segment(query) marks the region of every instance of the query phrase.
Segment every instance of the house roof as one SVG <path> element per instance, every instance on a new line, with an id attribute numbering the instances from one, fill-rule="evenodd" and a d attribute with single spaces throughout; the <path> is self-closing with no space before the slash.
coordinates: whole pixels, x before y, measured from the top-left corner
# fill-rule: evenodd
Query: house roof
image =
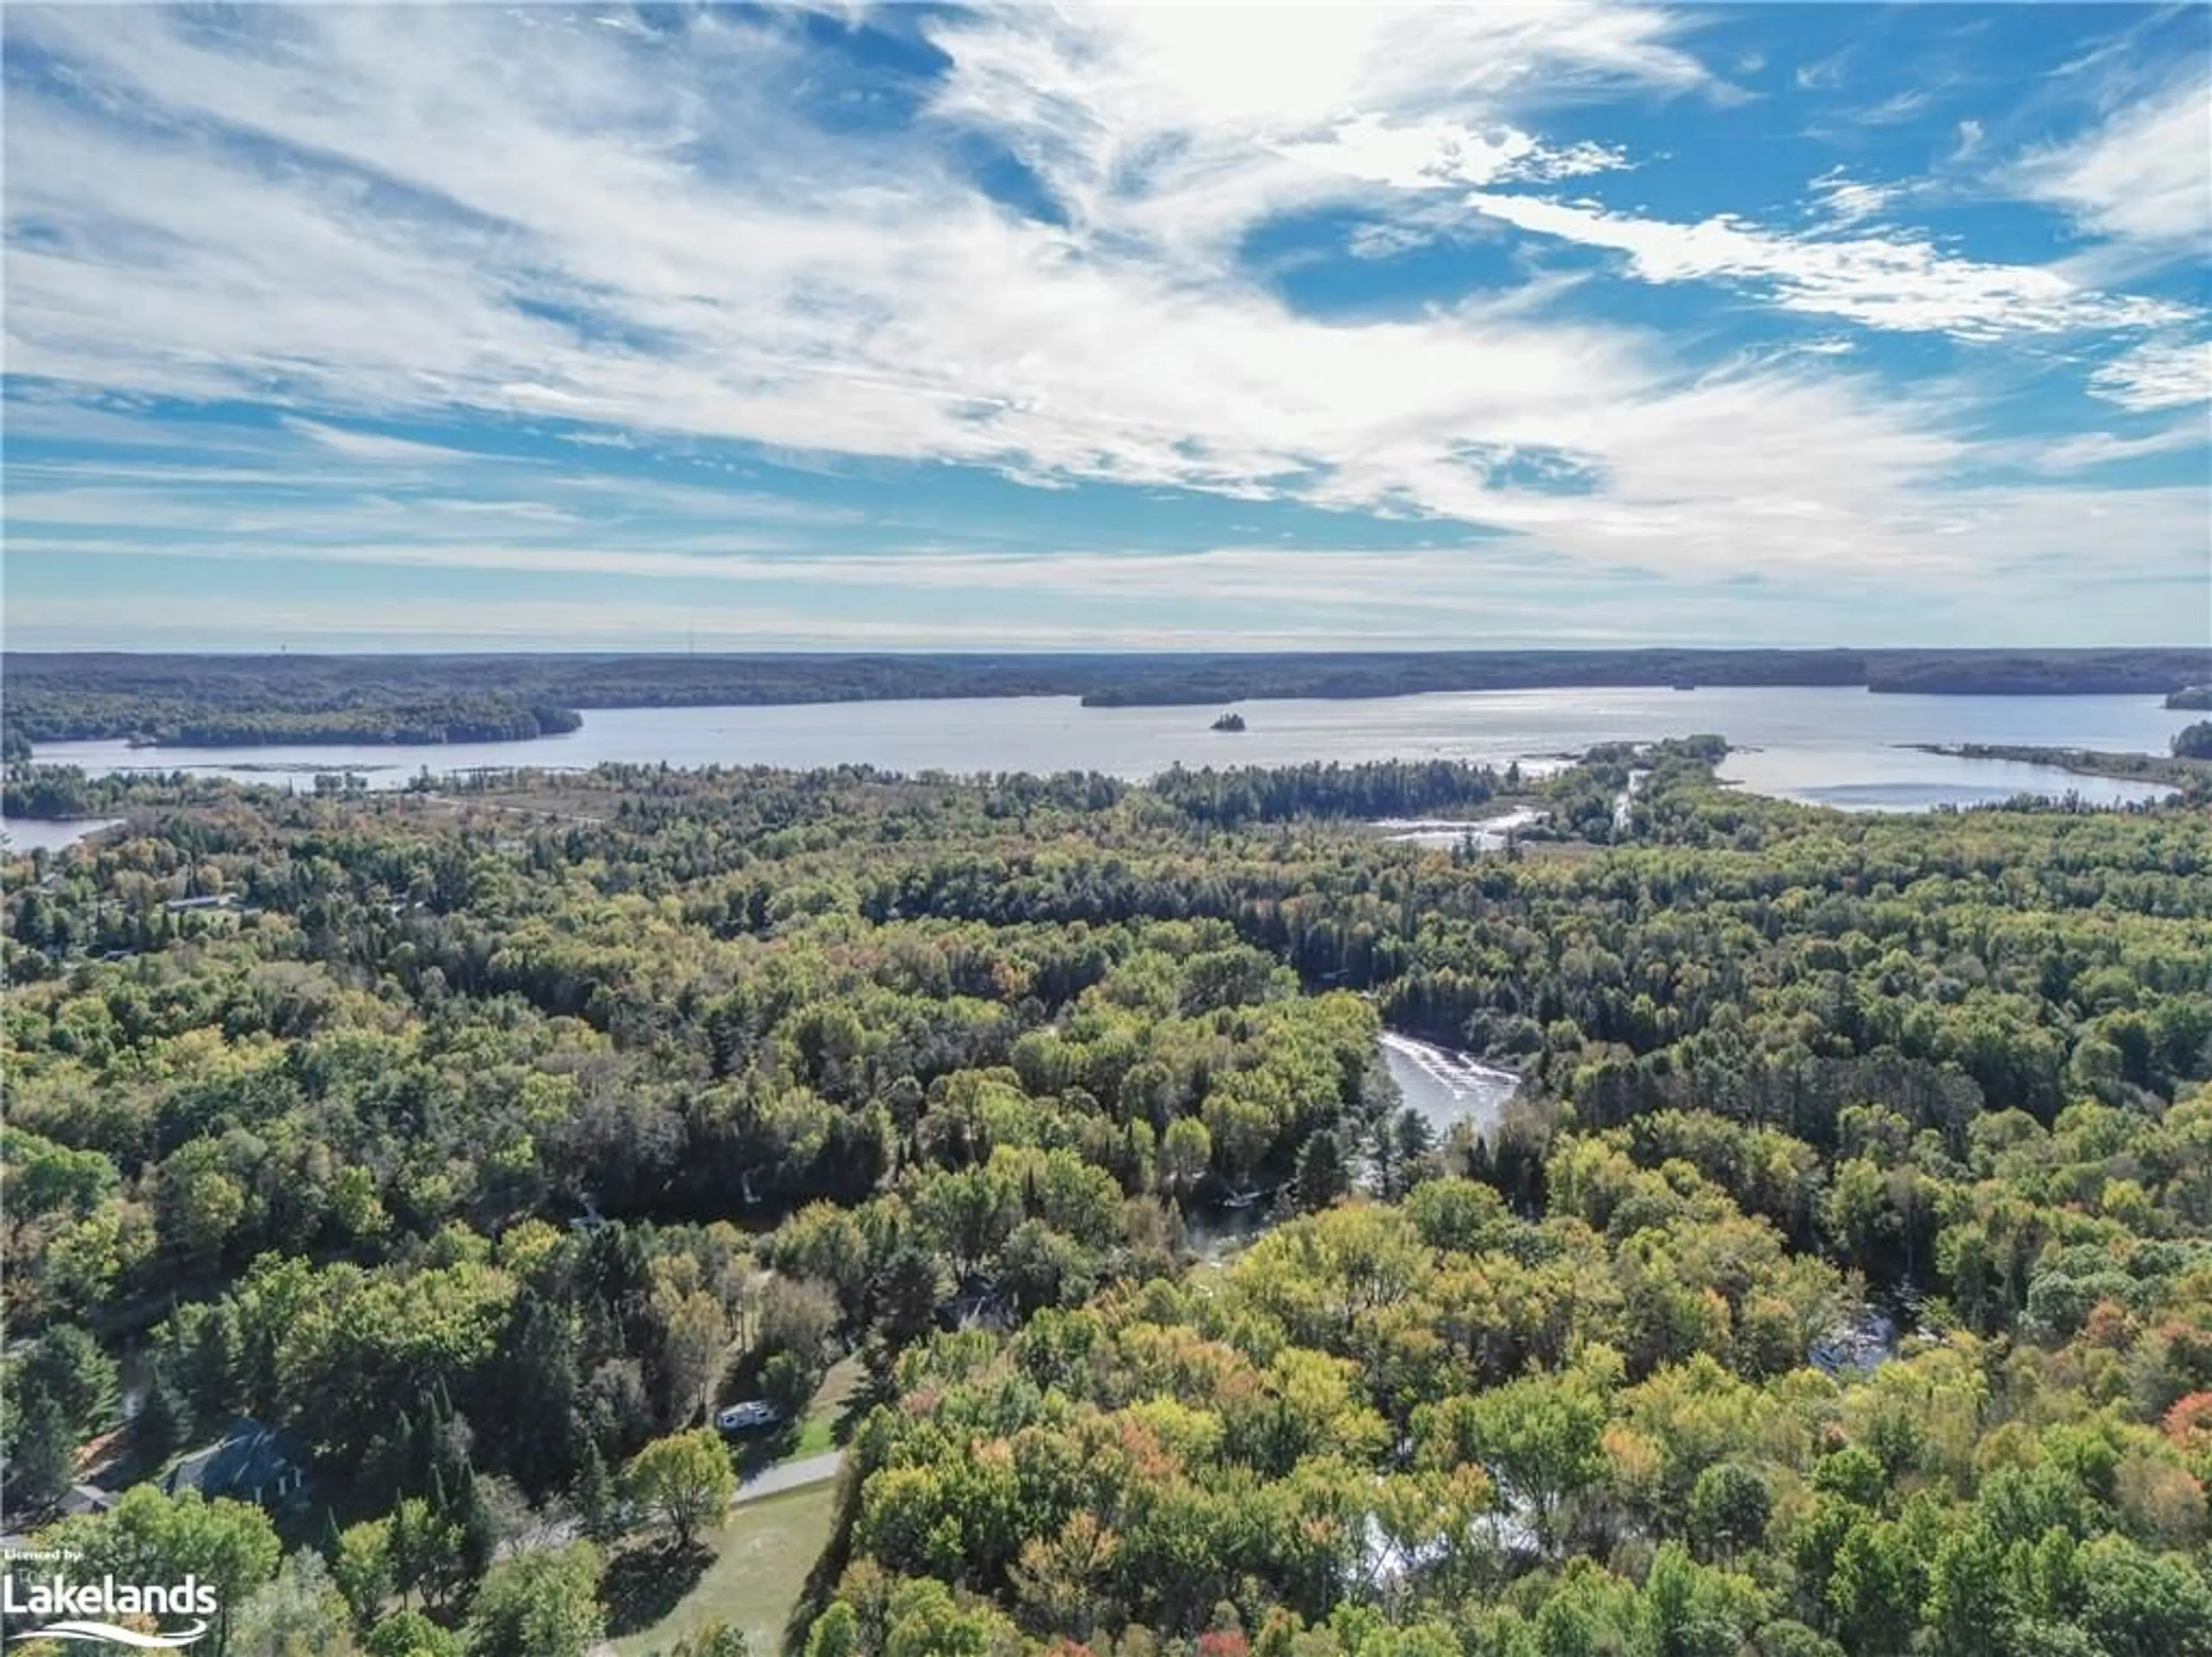
<path id="1" fill-rule="evenodd" d="M 265 1488 L 273 1493 L 283 1479 L 305 1470 L 305 1449 L 291 1433 L 243 1416 L 233 1420 L 220 1440 L 181 1456 L 160 1479 L 161 1488 L 171 1496 L 185 1489 L 197 1489 L 208 1497 L 243 1495 L 250 1497 Z"/>

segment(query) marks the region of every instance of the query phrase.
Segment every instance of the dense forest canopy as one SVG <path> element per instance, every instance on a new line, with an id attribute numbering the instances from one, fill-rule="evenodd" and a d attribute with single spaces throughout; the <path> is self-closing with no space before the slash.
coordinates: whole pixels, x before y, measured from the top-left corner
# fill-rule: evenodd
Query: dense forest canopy
<path id="1" fill-rule="evenodd" d="M 698 1424 L 738 1397 L 802 1406 L 834 1358 L 864 1361 L 834 1534 L 792 1633 L 816 1655 L 1679 1657 L 2212 1654 L 2205 1501 L 2212 1438 L 2212 819 L 2187 806 L 2105 813 L 2052 807 L 1849 818 L 1716 788 L 1717 740 L 1601 752 L 1541 784 L 1451 764 L 975 779 L 625 766 L 371 795 L 27 777 L 128 819 L 71 854 L 15 858 L 5 871 L 8 1511 L 86 1563 L 220 1561 L 228 1603 L 222 1657 L 300 1650 L 583 1657 L 650 1535 L 692 1548 L 726 1500 L 727 1455 Z M 86 1471 L 129 1484 L 243 1415 L 297 1439 L 313 1499 L 283 1512 L 137 1487 L 108 1514 L 43 1514 Z M 1522 1074 L 1522 1094 L 1486 1141 L 1408 1116 L 1375 1057 L 1385 1026 L 1468 1049 Z M 1551 814 L 1495 855 L 1388 844 L 1369 819 L 1517 803 Z M 1256 1197 L 1280 1222 L 1225 1264 L 1193 1247 L 1199 1222 Z M 143 1405 L 117 1431 L 123 1356 Z"/>
<path id="2" fill-rule="evenodd" d="M 416 743 L 520 738 L 575 728 L 575 709 L 810 703 L 894 698 L 1073 695 L 1094 706 L 1200 704 L 1268 698 L 1370 698 L 1419 692 L 1608 685 L 1869 685 L 1872 690 L 1961 694 L 2166 693 L 2212 679 L 2212 649 L 1954 650 L 1656 649 L 1166 655 L 925 655 L 249 656 L 8 653 L 0 661 L 10 758 L 34 742 L 116 736 L 203 746 L 322 740 Z"/>

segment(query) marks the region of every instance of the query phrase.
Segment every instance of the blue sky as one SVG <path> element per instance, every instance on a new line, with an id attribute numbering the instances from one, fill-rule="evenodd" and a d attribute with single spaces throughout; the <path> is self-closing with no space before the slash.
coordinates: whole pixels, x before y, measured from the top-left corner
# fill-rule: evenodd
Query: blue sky
<path id="1" fill-rule="evenodd" d="M 2212 636 L 2212 10 L 2203 7 L 1548 4 L 1532 7 L 698 8 L 6 7 L 6 642 L 15 649 L 1041 648 L 2191 643 Z"/>

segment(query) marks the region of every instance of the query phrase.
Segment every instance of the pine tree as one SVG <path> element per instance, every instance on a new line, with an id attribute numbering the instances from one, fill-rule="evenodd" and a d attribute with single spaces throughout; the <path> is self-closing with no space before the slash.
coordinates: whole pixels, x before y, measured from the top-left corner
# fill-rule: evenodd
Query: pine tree
<path id="1" fill-rule="evenodd" d="M 586 1441 L 570 1494 L 582 1533 L 592 1541 L 606 1542 L 620 1532 L 620 1520 L 612 1477 L 595 1441 Z"/>
<path id="2" fill-rule="evenodd" d="M 451 1514 L 459 1534 L 459 1563 L 471 1582 L 480 1581 L 490 1567 L 496 1554 L 500 1536 L 498 1523 L 485 1497 L 475 1471 L 465 1464 Z"/>
<path id="3" fill-rule="evenodd" d="M 159 1465 L 189 1441 L 194 1427 L 190 1403 L 171 1376 L 166 1365 L 155 1364 L 149 1375 L 145 1398 L 132 1428 L 138 1451 L 148 1465 Z"/>
<path id="4" fill-rule="evenodd" d="M 1304 1211 L 1313 1212 L 1329 1207 L 1344 1196 L 1349 1189 L 1349 1175 L 1340 1142 L 1333 1132 L 1324 1130 L 1315 1132 L 1305 1142 L 1298 1159 L 1296 1180 L 1297 1205 Z"/>
<path id="5" fill-rule="evenodd" d="M 1181 1259 L 1188 1246 L 1188 1228 L 1179 1202 L 1170 1199 L 1165 1207 L 1164 1230 L 1168 1252 L 1171 1258 Z"/>
<path id="6" fill-rule="evenodd" d="M 69 1488 L 75 1477 L 75 1436 L 64 1411 L 49 1395 L 33 1392 L 22 1404 L 15 1444 L 8 1461 L 5 1494 L 10 1513 L 32 1513 L 51 1507 Z"/>
<path id="7" fill-rule="evenodd" d="M 508 1418 L 528 1426 L 507 1436 L 507 1452 L 502 1459 L 529 1496 L 535 1500 L 568 1483 L 578 1469 L 580 1447 L 575 1405 L 580 1386 L 574 1337 L 565 1312 L 534 1294 L 526 1293 L 518 1307 L 507 1345 L 507 1384 L 501 1395 L 513 1412 Z"/>
<path id="8" fill-rule="evenodd" d="M 1495 1183 L 1497 1175 L 1495 1158 L 1487 1136 L 1480 1135 L 1472 1141 L 1467 1157 L 1467 1171 L 1468 1178 L 1488 1183 Z"/>

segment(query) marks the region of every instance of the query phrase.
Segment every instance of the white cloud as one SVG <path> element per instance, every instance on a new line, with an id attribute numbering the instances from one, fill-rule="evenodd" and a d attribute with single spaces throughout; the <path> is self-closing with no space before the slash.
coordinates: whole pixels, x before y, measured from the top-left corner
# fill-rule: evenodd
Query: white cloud
<path id="1" fill-rule="evenodd" d="M 2199 63 L 2148 95 L 2130 96 L 2105 122 L 2069 142 L 2043 148 L 2021 159 L 2009 176 L 2023 196 L 2063 210 L 2086 232 L 2175 259 L 2212 259 L 2212 71 Z"/>
<path id="2" fill-rule="evenodd" d="M 465 612 L 448 600 L 394 594 L 337 612 L 309 600 L 174 598 L 143 612 L 123 609 L 108 598 L 43 604 L 33 631 L 10 629 L 26 649 L 112 650 L 123 637 L 135 649 L 193 650 L 223 635 L 308 641 L 325 649 L 480 649 L 488 639 L 512 649 L 571 650 L 583 639 L 649 652 L 688 644 L 700 649 L 1021 649 L 1216 650 L 1222 643 L 1218 626 L 1154 613 L 1144 619 L 1071 616 L 1012 624 L 990 619 L 839 615 L 744 599 L 720 610 L 686 601 L 524 597 Z M 1359 630 L 1293 608 L 1237 626 L 1239 644 L 1253 649 L 1323 649 L 1345 646 L 1413 649 L 1621 644 L 1647 639 L 1651 609 L 1637 600 L 1583 605 L 1563 617 L 1555 605 L 1492 602 L 1474 615 L 1364 617 Z M 1706 598 L 1684 612 L 1687 638 L 1724 642 L 1759 626 L 1752 606 Z M 1816 632 L 1796 642 L 1823 645 L 1829 638 Z"/>
<path id="3" fill-rule="evenodd" d="M 1894 94 L 1878 104 L 1854 113 L 1851 118 L 1861 125 L 1879 126 L 1901 124 L 1914 119 L 1935 102 L 1935 94 L 1925 88 L 1912 88 Z"/>
<path id="4" fill-rule="evenodd" d="M 1722 281 L 1756 284 L 1782 308 L 1842 317 L 1873 328 L 1943 332 L 1983 341 L 2009 334 L 2146 326 L 2180 320 L 2188 314 L 2168 303 L 2087 289 L 2045 267 L 1988 264 L 1946 253 L 1922 237 L 1905 233 L 1854 238 L 1800 235 L 1767 229 L 1727 214 L 1688 224 L 1613 213 L 1594 204 L 1477 192 L 1469 204 L 1522 229 L 1625 253 L 1632 272 L 1647 282 Z"/>
<path id="5" fill-rule="evenodd" d="M 2212 338 L 2193 340 L 2154 339 L 2134 348 L 2103 364 L 2090 376 L 2089 387 L 2094 394 L 2133 411 L 2148 411 L 2182 406 L 2212 399 Z M 2200 425 L 2199 437 L 2208 435 Z"/>
<path id="6" fill-rule="evenodd" d="M 1826 58 L 1802 64 L 1794 72 L 1794 83 L 1800 91 L 1829 90 L 1839 87 L 1844 82 L 1845 67 L 1852 50 L 1847 47 Z"/>
<path id="7" fill-rule="evenodd" d="M 1112 618 L 1095 624 L 1100 637 L 1123 637 L 1156 627 L 1157 595 L 1172 591 L 1180 605 L 1333 617 L 1297 624 L 1317 637 L 1343 643 L 1380 631 L 1435 637 L 1522 612 L 1540 617 L 1562 569 L 1516 542 L 1413 548 L 1227 545 L 1172 553 L 1098 550 L 979 553 L 933 543 L 832 557 L 733 542 L 726 551 L 684 553 L 597 545 L 527 545 L 482 538 L 442 548 L 406 540 L 346 542 L 313 549 L 237 541 L 190 551 L 137 539 L 29 537 L 10 546 L 26 557 L 118 555 L 288 565 L 334 564 L 413 571 L 471 570 L 550 579 L 551 594 L 572 579 L 616 576 L 640 600 L 658 606 L 654 586 L 669 582 L 702 593 L 729 589 L 728 605 L 751 621 L 761 591 L 779 594 L 800 579 L 839 595 L 805 623 L 819 641 L 860 643 L 893 626 L 921 641 L 947 610 L 974 616 L 973 636 L 1003 647 L 1024 643 L 1030 618 L 992 620 L 1021 596 L 1100 603 Z M 2022 565 L 2071 560 L 2084 542 L 2106 537 L 2172 536 L 2202 517 L 2201 493 L 2186 490 L 2078 490 L 2044 486 L 1956 492 L 1941 501 L 1900 506 L 1884 533 L 1930 545 L 1915 576 L 1929 600 L 1974 596 L 2000 561 Z M 1711 529 L 1716 537 L 1762 534 L 1761 573 L 1816 572 L 1832 594 L 1877 595 L 1888 573 L 1832 554 L 1855 531 L 1808 502 Z M 1620 526 L 1588 527 L 1589 553 L 1620 576 L 1674 574 L 1671 544 Z M 719 599 L 689 599 L 702 628 L 711 624 Z"/>
<path id="8" fill-rule="evenodd" d="M 1814 180 L 1811 186 L 1817 215 L 1835 226 L 1847 226 L 1879 215 L 1912 192 L 1912 186 L 1898 181 L 1878 183 L 1851 180 L 1838 168 Z"/>
<path id="9" fill-rule="evenodd" d="M 1401 189 L 1431 189 L 1454 184 L 1483 186 L 1502 181 L 1554 180 L 1620 168 L 1629 164 L 1621 149 L 1586 142 L 1561 147 L 1547 146 L 1529 133 L 1508 125 L 1486 132 L 1457 122 L 1443 119 L 1395 125 L 1372 114 L 1339 124 L 1325 138 L 1283 145 L 1279 152 L 1286 157 L 1352 178 Z"/>
<path id="10" fill-rule="evenodd" d="M 283 422 L 287 428 L 336 453 L 360 459 L 428 463 L 481 462 L 487 458 L 482 454 L 372 433 L 350 430 L 300 417 L 287 417 Z"/>
<path id="11" fill-rule="evenodd" d="M 1247 228 L 1270 216 L 1342 197 L 1349 181 L 1373 181 L 1376 146 L 1396 151 L 1380 163 L 1391 176 L 1419 177 L 1424 139 L 1458 145 L 1467 166 L 1501 165 L 1519 144 L 1585 171 L 1605 154 L 1593 144 L 1547 150 L 1514 126 L 1515 111 L 1626 88 L 1674 93 L 1718 89 L 1698 60 L 1673 43 L 1683 22 L 1659 7 L 1583 0 L 1439 9 L 1389 6 L 1123 6 L 1069 10 L 1013 3 L 931 21 L 927 32 L 953 63 L 931 107 L 939 120 L 979 130 L 1013 147 L 1079 227 L 1140 238 L 1188 257 L 1223 256 Z"/>
<path id="12" fill-rule="evenodd" d="M 1623 88 L 1661 94 L 1715 91 L 1668 16 L 1644 7 L 1564 4 L 1449 9 L 1129 8 L 1071 16 L 1020 8 L 925 25 L 953 66 L 919 130 L 823 130 L 793 100 L 805 75 L 791 40 L 750 14 L 697 13 L 677 38 L 542 9 L 9 10 L 6 27 L 71 65 L 81 95 L 13 86 L 7 132 L 10 217 L 40 228 L 8 247 L 9 368 L 98 392 L 278 404 L 325 464 L 391 474 L 434 460 L 348 423 L 466 412 L 580 421 L 574 442 L 752 442 L 777 453 L 985 466 L 1041 484 L 1096 479 L 1497 527 L 1516 533 L 1422 564 L 1182 565 L 963 563 L 927 547 L 860 570 L 885 583 L 1039 594 L 1215 574 L 1243 593 L 1326 575 L 1479 606 L 1486 575 L 1514 546 L 1606 567 L 1631 557 L 1685 576 L 1745 570 L 1962 572 L 2070 517 L 2050 501 L 1971 494 L 1951 481 L 1973 458 L 1954 387 L 1910 400 L 1820 352 L 1698 371 L 1651 332 L 1563 316 L 1550 284 L 1355 323 L 1300 315 L 1237 265 L 1243 236 L 1284 210 L 1380 198 L 1378 238 L 1476 182 L 1559 176 L 1615 164 L 1614 152 L 1539 135 L 1553 101 Z M 617 480 L 557 482 L 518 465 L 472 500 L 374 486 L 325 503 L 216 504 L 108 482 L 9 499 L 10 515 L 84 551 L 152 526 L 260 557 L 508 560 L 495 568 L 675 579 L 795 580 L 802 531 L 845 520 Z M 1973 264 L 1908 238 L 1796 238 L 1724 218 L 1678 226 L 1486 190 L 1473 204 L 1499 220 L 1627 252 L 1643 279 L 1739 281 L 1792 310 L 1970 336 L 2165 320 L 2171 309 L 2095 293 L 2045 271 Z M 1018 152 L 1064 214 L 1058 224 L 1017 216 L 981 193 L 945 139 L 958 129 Z M 2172 538 L 2180 506 L 2146 496 L 2107 503 L 2135 532 Z M 670 521 L 626 536 L 609 519 L 629 502 Z M 1539 463 L 1569 470 L 1586 493 L 1529 482 Z"/>
<path id="13" fill-rule="evenodd" d="M 1010 217 L 899 135 L 831 142 L 784 118 L 778 48 L 702 21 L 685 53 L 532 13 L 526 30 L 489 10 L 277 13 L 271 46 L 246 13 L 227 36 L 161 12 L 15 14 L 10 20 L 159 124 L 137 131 L 27 88 L 10 109 L 11 205 L 52 227 L 48 237 L 10 249 L 12 359 L 22 371 L 162 395 L 234 398 L 275 383 L 325 405 L 377 413 L 456 404 L 681 436 L 744 438 L 794 450 L 994 464 L 1020 474 L 1316 497 L 1332 505 L 1479 514 L 1489 490 L 1448 459 L 1455 443 L 1572 441 L 1589 405 L 1662 408 L 1681 374 L 1638 338 L 1473 306 L 1401 322 L 1335 327 L 1299 317 L 1220 264 L 1207 237 L 1342 181 L 1245 143 L 1245 135 L 1324 130 L 1356 94 L 1426 102 L 1633 77 L 1686 88 L 1700 79 L 1651 13 L 1608 7 L 1373 17 L 1331 10 L 1270 23 L 1264 69 L 1242 38 L 1220 73 L 1224 14 L 1115 11 L 1068 31 L 1026 10 L 942 28 L 956 64 L 939 107 L 1013 136 L 1081 222 L 1073 231 Z M 775 171 L 706 172 L 691 156 L 761 141 L 778 157 Z M 270 143 L 325 164 L 276 165 Z M 556 320 L 568 308 L 593 320 L 587 336 Z"/>
<path id="14" fill-rule="evenodd" d="M 2123 437 L 2103 432 L 2083 433 L 2053 442 L 2033 446 L 2033 464 L 2047 472 L 2067 472 L 2112 463 L 2163 456 L 2198 448 L 2212 437 L 2212 432 L 2202 419 L 2179 421 L 2140 436 Z"/>

